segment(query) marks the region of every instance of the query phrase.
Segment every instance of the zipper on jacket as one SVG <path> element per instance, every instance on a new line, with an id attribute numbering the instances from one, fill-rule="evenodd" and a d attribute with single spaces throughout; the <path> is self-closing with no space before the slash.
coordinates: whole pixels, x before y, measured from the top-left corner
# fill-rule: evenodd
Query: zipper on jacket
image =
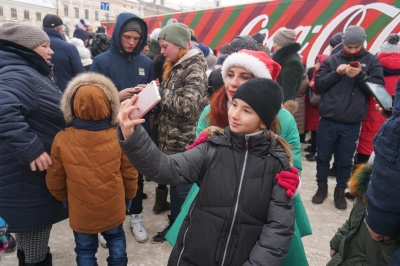
<path id="1" fill-rule="evenodd" d="M 178 258 L 177 263 L 176 265 L 178 266 L 180 262 L 182 256 L 185 248 L 184 249 L 185 245 L 185 241 L 188 230 L 190 226 L 190 221 L 188 226 L 185 230 L 185 232 L 183 238 L 183 243 L 182 250 L 181 250 Z M 189 213 L 190 220 L 191 222 L 191 218 L 192 212 L 194 208 L 196 201 L 197 200 L 195 200 L 192 205 L 192 207 Z"/>
<path id="2" fill-rule="evenodd" d="M 238 193 L 236 200 L 234 212 L 234 215 L 233 215 L 231 224 L 223 255 L 223 257 L 221 265 L 223 266 L 225 262 L 227 253 L 227 251 L 232 233 L 234 225 L 238 210 L 238 206 L 241 192 L 244 176 L 246 168 L 248 152 L 248 140 L 249 136 L 245 136 L 246 142 L 245 151 L 246 149 L 244 162 L 239 184 Z"/>

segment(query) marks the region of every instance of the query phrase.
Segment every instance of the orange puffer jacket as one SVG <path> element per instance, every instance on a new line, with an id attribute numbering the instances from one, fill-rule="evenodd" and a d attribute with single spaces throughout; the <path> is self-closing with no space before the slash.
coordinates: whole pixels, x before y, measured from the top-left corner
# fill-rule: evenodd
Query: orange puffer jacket
<path id="1" fill-rule="evenodd" d="M 138 174 L 121 149 L 116 136 L 116 125 L 119 106 L 118 92 L 110 80 L 99 74 L 90 73 L 81 75 L 71 81 L 65 91 L 61 102 L 61 106 L 66 122 L 72 126 L 57 134 L 52 145 L 51 154 L 52 163 L 47 170 L 46 181 L 47 186 L 53 196 L 60 201 L 68 201 L 69 218 L 70 225 L 73 230 L 80 233 L 96 234 L 116 227 L 125 220 L 126 210 L 125 199 L 131 199 L 136 195 Z M 89 127 L 79 127 L 73 123 L 81 119 L 84 123 L 95 124 L 103 123 L 106 117 L 111 122 L 99 131 Z"/>

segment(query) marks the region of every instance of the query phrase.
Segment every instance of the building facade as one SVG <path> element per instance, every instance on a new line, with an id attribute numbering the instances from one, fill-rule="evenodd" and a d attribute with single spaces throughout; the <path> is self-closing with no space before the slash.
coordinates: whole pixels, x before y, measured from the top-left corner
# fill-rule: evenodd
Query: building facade
<path id="1" fill-rule="evenodd" d="M 188 10 L 178 5 L 162 1 L 162 4 L 155 1 L 150 2 L 139 0 L 65 0 L 0 0 L 0 25 L 7 22 L 18 22 L 41 26 L 43 18 L 47 14 L 54 14 L 59 16 L 64 22 L 64 31 L 67 36 L 71 37 L 76 25 L 83 19 L 85 23 L 92 26 L 95 32 L 102 22 L 110 22 L 115 21 L 119 13 L 124 12 L 130 12 L 136 14 L 141 17 L 178 12 Z"/>

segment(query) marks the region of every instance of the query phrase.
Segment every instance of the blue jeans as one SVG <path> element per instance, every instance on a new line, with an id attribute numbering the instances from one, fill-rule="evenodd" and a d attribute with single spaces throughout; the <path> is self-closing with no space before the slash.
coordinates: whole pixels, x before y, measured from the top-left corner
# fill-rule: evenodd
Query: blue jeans
<path id="1" fill-rule="evenodd" d="M 354 158 L 357 146 L 361 128 L 361 123 L 347 124 L 325 118 L 321 118 L 319 124 L 317 134 L 317 153 L 316 157 L 317 167 L 317 183 L 327 183 L 327 178 L 329 173 L 330 163 L 333 154 L 334 153 L 337 166 L 337 176 L 336 178 L 337 184 L 336 188 L 345 189 L 347 185 L 346 184 L 351 174 L 351 172 L 354 162 Z"/>
<path id="2" fill-rule="evenodd" d="M 109 256 L 107 259 L 108 265 L 117 266 L 126 266 L 128 261 L 126 251 L 126 243 L 125 234 L 121 223 L 120 225 L 114 228 L 101 233 L 104 237 L 107 242 L 107 246 L 109 250 Z M 74 235 L 76 244 L 75 251 L 77 255 L 76 260 L 78 266 L 97 266 L 97 260 L 96 255 L 98 247 L 98 234 L 91 234 L 79 233 L 74 231 Z"/>

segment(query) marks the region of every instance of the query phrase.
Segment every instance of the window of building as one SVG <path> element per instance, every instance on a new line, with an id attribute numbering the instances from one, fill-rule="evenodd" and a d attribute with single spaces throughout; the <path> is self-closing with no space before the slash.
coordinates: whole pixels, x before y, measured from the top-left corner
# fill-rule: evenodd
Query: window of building
<path id="1" fill-rule="evenodd" d="M 87 9 L 85 9 L 85 19 L 87 19 L 88 21 L 89 17 L 89 10 Z"/>
<path id="2" fill-rule="evenodd" d="M 97 11 L 95 11 L 95 20 L 98 21 L 99 21 L 99 12 Z"/>
<path id="3" fill-rule="evenodd" d="M 25 20 L 29 20 L 29 11 L 28 10 L 24 10 L 24 18 Z"/>
<path id="4" fill-rule="evenodd" d="M 105 20 L 108 21 L 109 21 L 109 13 L 105 13 Z"/>
<path id="5" fill-rule="evenodd" d="M 68 5 L 65 4 L 64 7 L 64 15 L 68 17 L 69 15 L 69 10 Z"/>
<path id="6" fill-rule="evenodd" d="M 75 12 L 75 18 L 79 18 L 80 17 L 79 14 L 79 8 L 74 7 L 76 8 L 74 8 Z"/>
<path id="7" fill-rule="evenodd" d="M 15 8 L 11 8 L 11 17 L 16 18 L 17 18 L 17 9 Z"/>
<path id="8" fill-rule="evenodd" d="M 36 21 L 41 21 L 42 20 L 41 17 L 41 13 L 40 12 L 36 12 Z"/>
<path id="9" fill-rule="evenodd" d="M 0 6 L 0 16 L 3 16 L 3 6 Z"/>

